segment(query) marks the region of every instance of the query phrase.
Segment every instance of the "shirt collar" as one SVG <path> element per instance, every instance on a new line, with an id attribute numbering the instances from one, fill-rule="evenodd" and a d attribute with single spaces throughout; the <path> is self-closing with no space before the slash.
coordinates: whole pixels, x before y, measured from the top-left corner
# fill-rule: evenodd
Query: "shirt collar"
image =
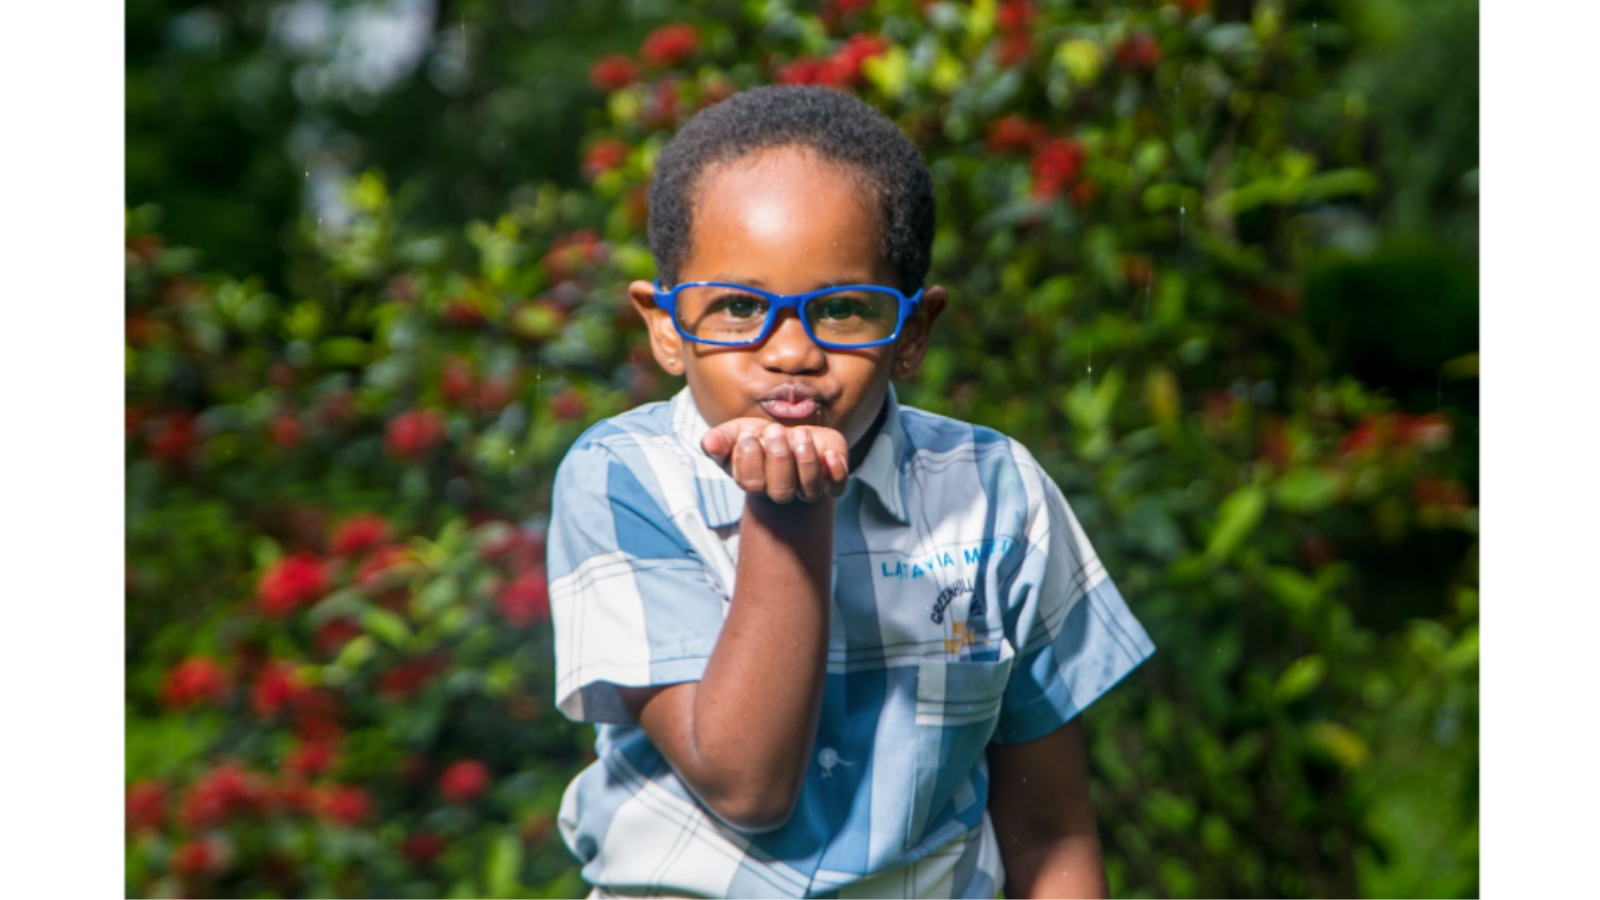
<path id="1" fill-rule="evenodd" d="M 693 468 L 701 514 L 710 528 L 722 528 L 741 521 L 744 503 L 744 492 L 718 463 L 701 449 L 701 440 L 710 427 L 698 410 L 689 389 L 685 387 L 671 400 L 671 415 L 674 431 L 685 444 Z M 905 438 L 895 392 L 891 384 L 887 391 L 885 417 L 862 463 L 850 476 L 850 483 L 860 485 L 873 494 L 887 513 L 901 524 L 910 524 L 904 501 L 904 472 Z"/>

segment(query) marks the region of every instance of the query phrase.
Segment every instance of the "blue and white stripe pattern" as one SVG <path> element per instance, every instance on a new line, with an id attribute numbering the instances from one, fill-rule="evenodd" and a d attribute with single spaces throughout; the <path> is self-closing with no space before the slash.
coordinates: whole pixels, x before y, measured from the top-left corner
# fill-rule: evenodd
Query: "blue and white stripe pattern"
<path id="1" fill-rule="evenodd" d="M 600 892 L 662 896 L 994 897 L 1005 878 L 986 804 L 989 780 L 984 750 L 990 742 L 1024 742 L 1043 737 L 1074 717 L 1150 655 L 1154 647 L 1108 577 L 1059 490 L 1022 445 L 992 430 L 898 405 L 891 390 L 885 422 L 836 507 L 833 595 L 823 706 L 812 765 L 797 809 L 782 829 L 749 835 L 727 826 L 697 802 L 623 706 L 615 689 L 697 680 L 705 670 L 733 593 L 744 492 L 698 445 L 707 427 L 686 388 L 669 403 L 651 404 L 600 423 L 576 441 L 557 474 L 548 554 L 560 709 L 572 719 L 597 723 L 597 759 L 565 791 L 559 822 L 562 835 Z"/>

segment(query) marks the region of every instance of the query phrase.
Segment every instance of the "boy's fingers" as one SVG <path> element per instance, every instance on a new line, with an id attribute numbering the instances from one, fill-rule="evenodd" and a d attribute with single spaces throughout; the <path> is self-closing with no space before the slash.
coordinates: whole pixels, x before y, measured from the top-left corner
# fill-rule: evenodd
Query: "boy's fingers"
<path id="1" fill-rule="evenodd" d="M 767 427 L 762 437 L 762 446 L 765 456 L 765 491 L 771 499 L 779 503 L 786 503 L 794 499 L 797 489 L 796 473 L 793 456 L 785 429 L 780 425 L 774 424 Z"/>
<path id="2" fill-rule="evenodd" d="M 743 431 L 739 435 L 733 447 L 730 464 L 730 473 L 742 489 L 749 493 L 760 493 L 765 491 L 765 467 L 764 454 L 760 443 L 753 431 Z"/>
<path id="3" fill-rule="evenodd" d="M 798 493 L 802 500 L 810 502 L 821 498 L 826 490 L 825 478 L 821 461 L 807 429 L 803 428 L 796 428 L 789 431 L 790 444 L 794 457 Z"/>
<path id="4" fill-rule="evenodd" d="M 737 435 L 729 436 L 720 427 L 708 430 L 701 440 L 703 450 L 713 457 L 720 459 L 726 458 L 732 451 Z"/>
<path id="5" fill-rule="evenodd" d="M 848 470 L 845 458 L 831 448 L 823 451 L 822 455 L 828 474 L 828 482 L 827 487 L 828 493 L 835 497 L 842 495 L 848 484 Z"/>

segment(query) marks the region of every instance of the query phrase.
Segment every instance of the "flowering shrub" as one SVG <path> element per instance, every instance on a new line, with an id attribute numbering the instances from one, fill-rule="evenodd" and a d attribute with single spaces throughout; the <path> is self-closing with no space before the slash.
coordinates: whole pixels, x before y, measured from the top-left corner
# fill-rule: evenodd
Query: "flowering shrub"
<path id="1" fill-rule="evenodd" d="M 1389 243 L 1378 139 L 1341 77 L 1360 25 L 1321 5 L 1317 23 L 1290 20 L 1285 4 L 832 1 L 742 4 L 731 18 L 673 21 L 650 30 L 633 53 L 597 53 L 582 62 L 597 105 L 570 174 L 578 189 L 547 184 L 516 192 L 502 215 L 444 239 L 408 224 L 383 177 L 372 171 L 346 185 L 341 223 L 302 221 L 291 291 L 198 269 L 194 253 L 164 242 L 152 207 L 130 210 L 127 236 L 128 730 L 127 838 L 129 895 L 326 896 L 576 896 L 585 891 L 553 826 L 562 788 L 589 756 L 590 734 L 554 713 L 543 533 L 554 466 L 585 426 L 679 387 L 656 369 L 623 288 L 653 273 L 644 235 L 648 174 L 671 131 L 693 112 L 755 83 L 812 83 L 856 92 L 899 122 L 926 153 L 941 203 L 932 279 L 953 296 L 919 380 L 898 385 L 903 402 L 999 428 L 1028 444 L 1060 485 L 1161 652 L 1128 685 L 1094 706 L 1086 727 L 1111 890 L 1120 895 L 1456 894 L 1476 890 L 1476 345 L 1435 347 L 1418 381 L 1368 383 L 1341 360 L 1382 353 L 1382 329 L 1349 313 L 1348 284 L 1379 290 L 1404 258 Z M 1429 269 L 1423 284 L 1471 284 L 1452 270 Z"/>

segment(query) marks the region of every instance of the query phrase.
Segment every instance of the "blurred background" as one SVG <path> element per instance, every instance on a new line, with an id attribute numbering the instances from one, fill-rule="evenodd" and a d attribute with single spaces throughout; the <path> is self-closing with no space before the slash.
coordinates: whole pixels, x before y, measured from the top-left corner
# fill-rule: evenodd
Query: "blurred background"
<path id="1" fill-rule="evenodd" d="M 1110 886 L 1116 896 L 1475 896 L 1478 892 L 1478 4 L 1464 0 L 920 0 L 591 0 L 229 0 L 130 0 L 126 9 L 126 890 L 130 896 L 573 897 L 587 892 L 553 824 L 562 788 L 591 757 L 592 734 L 554 711 L 543 533 L 554 466 L 587 425 L 678 389 L 654 367 L 622 286 L 653 272 L 643 233 L 651 162 L 692 112 L 757 83 L 819 83 L 857 94 L 896 120 L 925 152 L 939 195 L 933 278 L 953 295 L 931 355 L 902 402 L 998 428 L 1029 445 L 1063 489 L 1159 653 L 1085 717 Z"/>

